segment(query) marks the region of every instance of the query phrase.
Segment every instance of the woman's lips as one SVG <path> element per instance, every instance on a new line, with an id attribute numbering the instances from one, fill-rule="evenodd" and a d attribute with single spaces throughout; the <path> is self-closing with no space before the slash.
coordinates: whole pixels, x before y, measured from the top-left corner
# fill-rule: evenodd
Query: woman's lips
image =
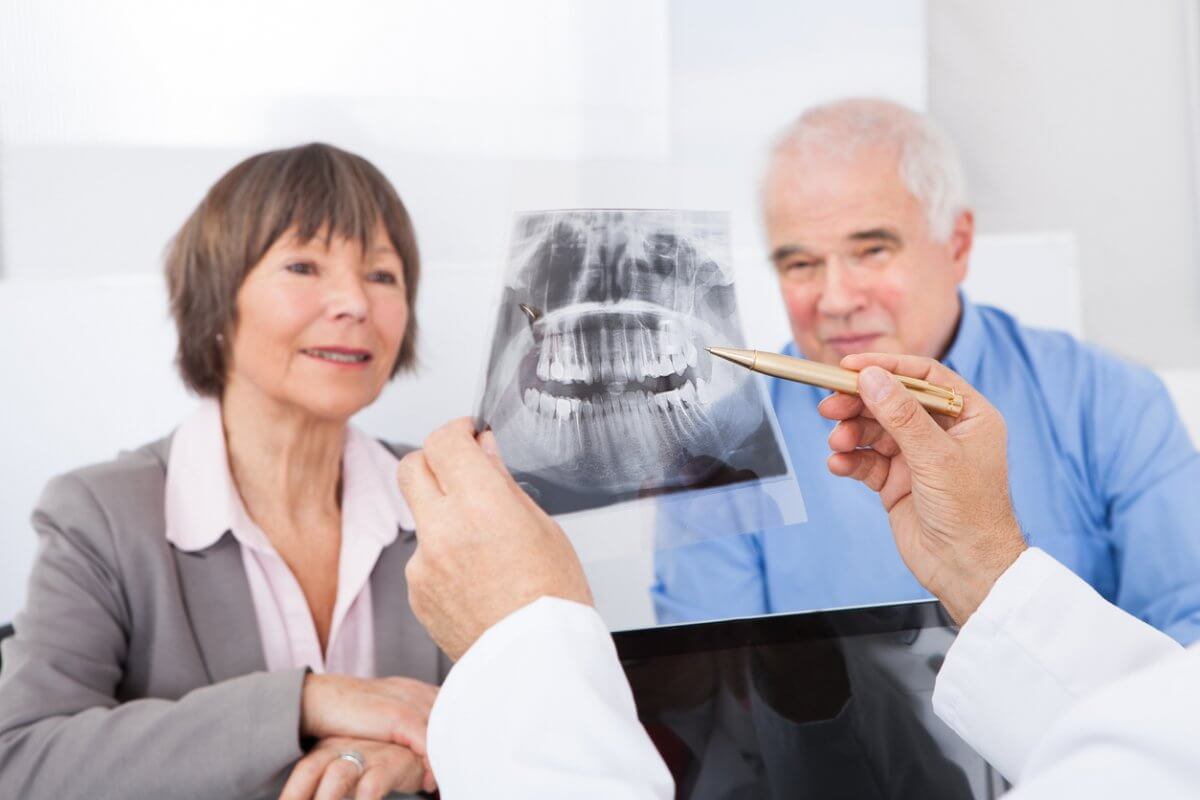
<path id="1" fill-rule="evenodd" d="M 847 355 L 870 351 L 872 343 L 878 339 L 881 334 L 875 333 L 868 333 L 833 337 L 829 337 L 824 340 L 825 345 L 842 355 Z"/>
<path id="2" fill-rule="evenodd" d="M 346 368 L 361 368 L 371 361 L 372 357 L 370 352 L 366 350 L 333 346 L 334 347 L 323 347 L 305 348 L 301 350 L 302 354 L 331 365 Z"/>

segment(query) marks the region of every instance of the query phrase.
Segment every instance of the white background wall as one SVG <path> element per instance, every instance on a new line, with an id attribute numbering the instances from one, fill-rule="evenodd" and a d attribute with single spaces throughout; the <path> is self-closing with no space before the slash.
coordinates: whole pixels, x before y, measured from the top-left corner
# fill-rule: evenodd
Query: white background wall
<path id="1" fill-rule="evenodd" d="M 1153 366 L 1200 367 L 1200 209 L 1197 183 L 1200 134 L 1192 109 L 1200 102 L 1200 53 L 1195 52 L 1200 26 L 1197 0 L 929 0 L 929 107 L 963 150 L 979 227 L 985 233 L 1057 230 L 1073 231 L 1078 242 L 1084 318 L 1090 339 L 1114 351 Z"/>

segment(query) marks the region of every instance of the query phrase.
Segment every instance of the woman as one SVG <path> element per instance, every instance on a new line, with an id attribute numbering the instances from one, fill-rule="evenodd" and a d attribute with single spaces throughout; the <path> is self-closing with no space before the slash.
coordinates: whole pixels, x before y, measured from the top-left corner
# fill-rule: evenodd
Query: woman
<path id="1" fill-rule="evenodd" d="M 415 545 L 412 520 L 394 482 L 397 454 L 347 424 L 351 416 L 375 400 L 389 379 L 414 361 L 418 252 L 408 214 L 389 182 L 366 160 L 326 145 L 314 144 L 250 157 L 217 181 L 174 239 L 165 266 L 179 340 L 177 363 L 185 383 L 203 398 L 199 408 L 170 437 L 51 481 L 33 514 L 41 546 L 15 636 L 5 642 L 0 680 L 0 796 L 34 798 L 97 797 L 263 797 L 376 798 L 390 792 L 434 788 L 423 759 L 424 726 L 439 682 L 449 665 L 408 609 L 404 567 Z"/>

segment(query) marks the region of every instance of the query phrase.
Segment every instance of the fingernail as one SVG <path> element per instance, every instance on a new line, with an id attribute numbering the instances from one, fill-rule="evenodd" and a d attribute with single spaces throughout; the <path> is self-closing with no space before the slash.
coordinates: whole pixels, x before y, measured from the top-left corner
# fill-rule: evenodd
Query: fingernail
<path id="1" fill-rule="evenodd" d="M 880 402 L 887 398 L 893 388 L 893 381 L 891 375 L 879 367 L 872 366 L 865 369 L 859 374 L 859 384 L 860 392 L 864 394 L 866 398 L 875 402 Z"/>

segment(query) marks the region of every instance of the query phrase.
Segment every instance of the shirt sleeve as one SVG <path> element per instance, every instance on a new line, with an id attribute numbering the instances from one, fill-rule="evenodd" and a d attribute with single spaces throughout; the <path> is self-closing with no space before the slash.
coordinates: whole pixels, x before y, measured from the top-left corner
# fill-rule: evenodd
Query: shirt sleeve
<path id="1" fill-rule="evenodd" d="M 1200 739 L 1196 735 L 1196 722 L 1200 715 L 1200 648 L 1194 647 L 1188 651 L 1176 653 L 1091 695 L 1063 714 L 1038 743 L 1029 758 L 1022 783 L 1008 796 L 1014 800 L 1046 800 L 1070 797 L 1126 799 L 1137 797 L 1170 798 L 1194 798 L 1200 796 Z"/>
<path id="2" fill-rule="evenodd" d="M 1127 675 L 1179 652 L 1182 648 L 1169 637 L 1108 603 L 1080 578 L 1039 549 L 1030 548 L 1001 577 L 965 625 L 949 651 L 936 683 L 932 706 L 939 717 L 1011 781 L 1022 782 L 1032 753 L 1044 735 L 1075 703 Z"/>
<path id="3" fill-rule="evenodd" d="M 670 774 L 638 720 L 632 694 L 618 660 L 613 642 L 599 615 L 589 606 L 546 596 L 518 610 L 485 632 L 449 673 L 431 712 L 427 739 L 431 764 L 444 797 L 511 796 L 515 797 L 636 798 L 667 800 L 675 795 Z"/>

